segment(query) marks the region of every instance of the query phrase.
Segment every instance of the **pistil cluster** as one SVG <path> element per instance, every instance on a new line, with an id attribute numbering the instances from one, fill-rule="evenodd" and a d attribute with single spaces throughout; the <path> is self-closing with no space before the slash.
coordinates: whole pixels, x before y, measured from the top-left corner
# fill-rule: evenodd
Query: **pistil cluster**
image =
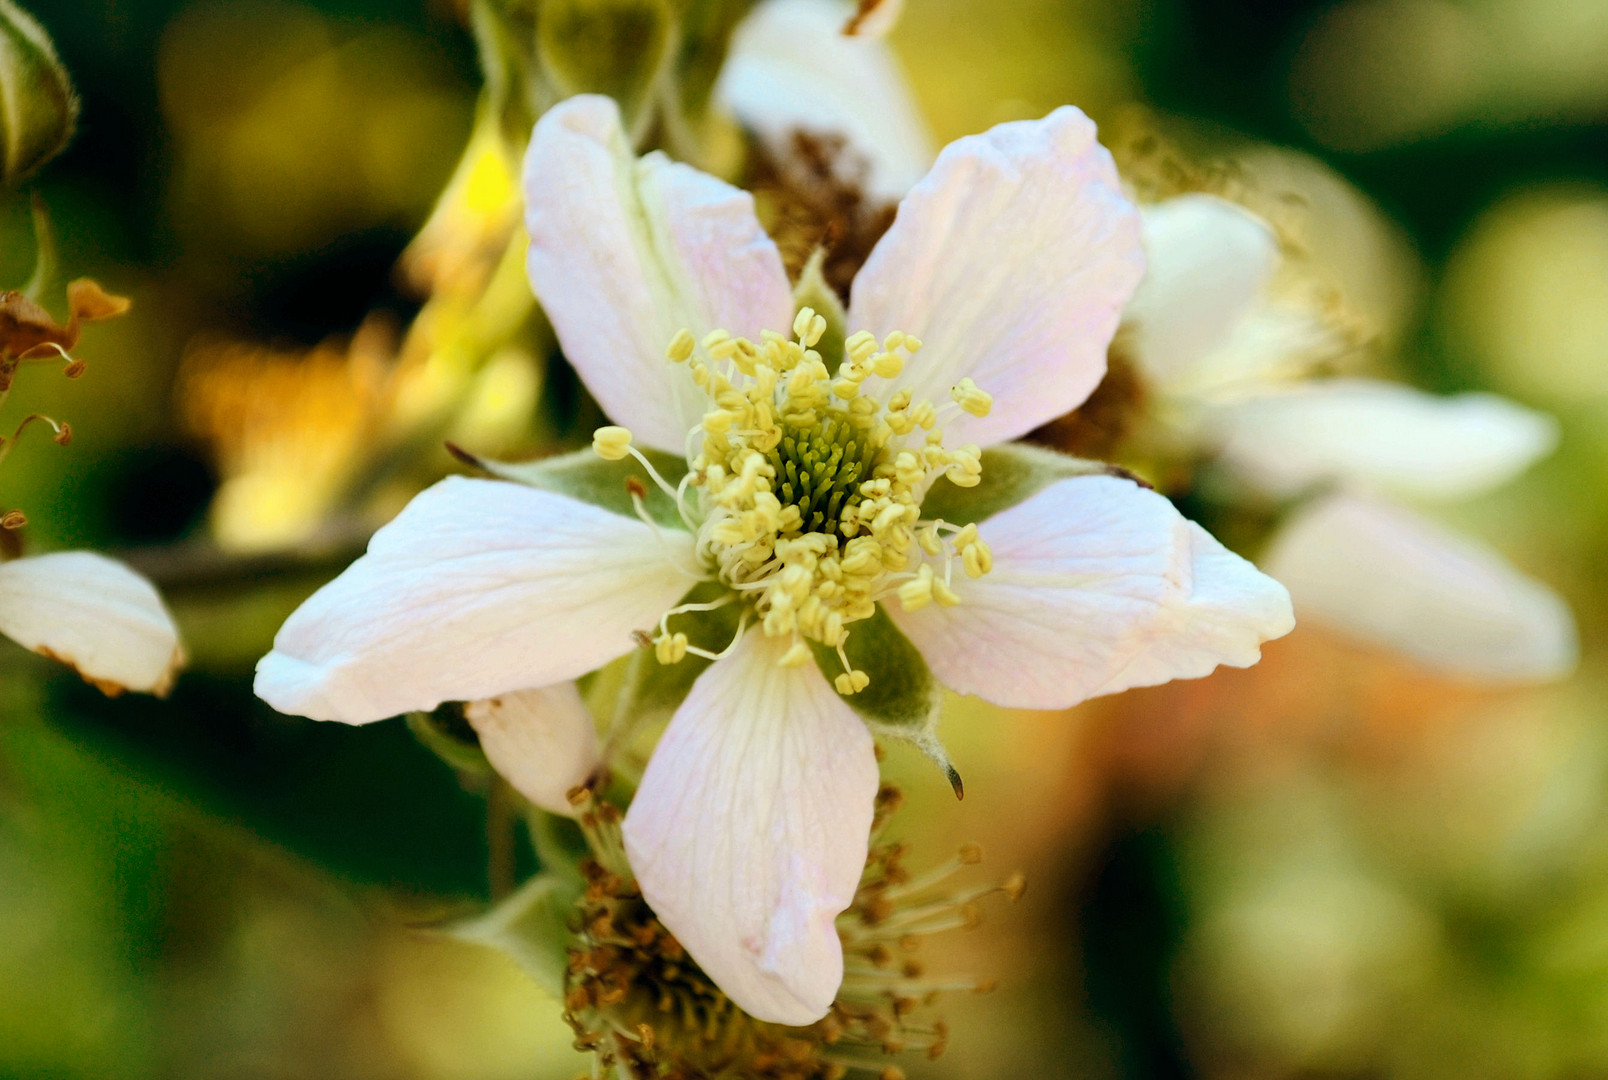
<path id="1" fill-rule="evenodd" d="M 781 662 L 792 667 L 809 661 L 811 641 L 836 651 L 843 669 L 834 682 L 840 693 L 851 694 L 868 686 L 868 674 L 853 667 L 843 647 L 852 623 L 873 616 L 877 603 L 896 595 L 906 609 L 960 602 L 951 585 L 954 561 L 973 578 L 988 572 L 993 557 L 974 526 L 921 518 L 921 498 L 938 477 L 967 488 L 981 481 L 981 451 L 974 445 L 946 448 L 940 423 L 957 410 L 986 416 L 993 400 L 970 379 L 961 380 L 942 407 L 890 386 L 923 343 L 897 330 L 879 341 L 865 330 L 848 337 L 835 372 L 817 349 L 827 329 L 827 319 L 806 307 L 795 318 L 792 337 L 766 330 L 758 343 L 717 329 L 699 341 L 685 328 L 673 338 L 666 353 L 671 363 L 684 364 L 712 405 L 688 436 L 689 470 L 674 489 L 653 472 L 697 536 L 697 556 L 703 571 L 726 586 L 746 604 L 738 635 L 753 621 L 769 636 L 793 639 Z M 671 616 L 710 605 L 686 605 L 667 613 L 653 642 L 659 661 L 672 664 L 691 652 L 710 657 L 668 626 Z M 596 432 L 593 448 L 614 461 L 632 453 L 630 431 L 612 426 Z"/>

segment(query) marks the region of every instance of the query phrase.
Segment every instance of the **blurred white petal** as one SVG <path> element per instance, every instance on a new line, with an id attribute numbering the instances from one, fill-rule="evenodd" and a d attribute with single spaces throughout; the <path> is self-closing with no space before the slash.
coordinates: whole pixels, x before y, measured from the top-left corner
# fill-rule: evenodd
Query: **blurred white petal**
<path id="1" fill-rule="evenodd" d="M 681 455 L 687 433 L 707 406 L 707 399 L 691 384 L 686 367 L 665 360 L 666 347 L 680 328 L 700 336 L 717 327 L 757 340 L 762 329 L 787 332 L 794 318 L 791 291 L 778 251 L 755 218 L 751 195 L 656 152 L 636 161 L 620 124 L 618 108 L 610 98 L 585 94 L 549 109 L 536 126 L 524 165 L 529 277 L 569 360 L 612 420 L 632 430 L 639 443 Z"/>
<path id="2" fill-rule="evenodd" d="M 776 666 L 788 642 L 749 632 L 733 654 L 703 673 L 659 742 L 623 824 L 628 857 L 649 905 L 703 969 L 743 1010 L 760 1019 L 790 1025 L 810 1024 L 826 1013 L 842 981 L 843 956 L 833 920 L 851 903 L 865 864 L 878 774 L 872 740 L 864 724 L 834 692 L 813 662 L 792 669 Z"/>
<path id="3" fill-rule="evenodd" d="M 1229 341 L 1234 332 L 1259 303 L 1280 261 L 1277 240 L 1268 224 L 1237 205 L 1215 196 L 1191 193 L 1144 208 L 1142 221 L 1148 272 L 1124 314 L 1128 350 L 1145 375 L 1164 389 L 1196 380 L 1202 360 Z"/>
<path id="4" fill-rule="evenodd" d="M 677 531 L 658 533 L 647 525 L 570 498 L 508 482 L 452 477 L 424 491 L 371 539 L 367 553 L 304 603 L 281 627 L 271 652 L 258 663 L 256 693 L 281 712 L 359 724 L 452 701 L 471 701 L 575 678 L 632 649 L 631 631 L 650 628 L 691 584 L 670 559 L 691 563 L 691 537 Z"/>
<path id="5" fill-rule="evenodd" d="M 784 160 L 791 154 L 793 133 L 800 131 L 817 136 L 841 135 L 868 164 L 867 193 L 884 200 L 897 200 L 926 173 L 936 155 L 933 143 L 896 58 L 884 43 L 871 37 L 846 37 L 842 30 L 856 8 L 834 0 L 767 0 L 752 11 L 735 33 L 717 92 L 741 123 L 756 133 L 772 154 Z"/>
<path id="6" fill-rule="evenodd" d="M 1334 379 L 1297 386 L 1213 408 L 1211 422 L 1223 441 L 1222 458 L 1250 481 L 1276 495 L 1291 495 L 1320 482 L 1340 482 L 1388 494 L 1421 498 L 1457 499 L 1478 494 L 1510 480 L 1553 449 L 1559 436 L 1554 419 L 1492 394 L 1470 393 L 1440 398 L 1396 383 L 1364 379 Z"/>
<path id="7" fill-rule="evenodd" d="M 901 329 L 925 342 L 895 384 L 912 389 L 915 399 L 946 404 L 951 387 L 968 375 L 995 399 L 987 418 L 962 413 L 943 424 L 947 443 L 988 445 L 1017 437 L 1079 406 L 1105 374 L 1107 347 L 1144 267 L 1138 212 L 1123 196 L 1110 154 L 1096 141 L 1094 124 L 1076 108 L 1063 107 L 1042 120 L 1007 123 L 948 145 L 929 174 L 902 201 L 896 221 L 876 247 L 853 285 L 849 328 L 882 335 Z"/>
<path id="8" fill-rule="evenodd" d="M 1258 660 L 1260 643 L 1290 630 L 1289 604 L 1283 589 L 1231 554 L 1186 519 L 1163 497 L 1126 480 L 1096 475 L 1060 481 L 980 524 L 978 533 L 993 549 L 993 570 L 976 580 L 957 574 L 952 585 L 962 602 L 953 608 L 930 605 L 910 613 L 891 602 L 889 614 L 925 656 L 939 680 L 951 688 L 1012 708 L 1067 708 L 1087 698 L 1129 687 L 1204 675 L 1220 664 L 1244 667 Z"/>
<path id="9" fill-rule="evenodd" d="M 94 552 L 60 552 L 0 563 L 0 632 L 27 648 L 72 666 L 87 680 L 111 695 L 129 690 L 166 694 L 183 659 L 175 625 L 152 584 L 123 564 Z"/>
<path id="10" fill-rule="evenodd" d="M 1407 654 L 1433 666 L 1478 679 L 1526 681 L 1561 677 L 1575 666 L 1578 650 L 1574 621 L 1565 603 L 1549 588 L 1519 573 L 1496 553 L 1466 537 L 1451 534 L 1397 506 L 1349 495 L 1335 495 L 1319 501 L 1285 524 L 1264 558 L 1264 567 L 1289 588 L 1300 616 Z"/>
<path id="11" fill-rule="evenodd" d="M 519 691 L 466 703 L 465 717 L 478 733 L 483 751 L 493 767 L 530 802 L 549 812 L 570 815 L 573 810 L 566 797 L 570 790 L 586 781 L 598 764 L 599 747 L 594 723 L 572 680 L 548 687 Z"/>

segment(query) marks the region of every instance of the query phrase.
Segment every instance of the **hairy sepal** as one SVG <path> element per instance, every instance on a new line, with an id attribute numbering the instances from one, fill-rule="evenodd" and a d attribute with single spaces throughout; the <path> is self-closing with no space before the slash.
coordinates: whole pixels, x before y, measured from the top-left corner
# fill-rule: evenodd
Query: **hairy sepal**
<path id="1" fill-rule="evenodd" d="M 972 488 L 959 487 L 945 478 L 938 480 L 925 495 L 922 504 L 922 518 L 930 520 L 941 519 L 950 523 L 964 525 L 982 521 L 1018 504 L 1055 482 L 1072 477 L 1110 475 L 1135 479 L 1125 471 L 1106 463 L 1076 458 L 1044 448 L 1026 444 L 1006 444 L 983 450 L 981 482 Z"/>
<path id="2" fill-rule="evenodd" d="M 631 492 L 634 485 L 642 497 L 648 515 L 660 526 L 681 529 L 685 527 L 672 500 L 655 483 L 640 463 L 633 456 L 617 461 L 606 461 L 589 448 L 523 463 L 503 463 L 481 458 L 452 446 L 451 451 L 462 461 L 496 478 L 526 485 L 568 496 L 628 517 L 636 518 Z M 642 453 L 668 482 L 677 483 L 686 469 L 686 462 L 675 455 L 644 449 Z"/>
<path id="3" fill-rule="evenodd" d="M 861 692 L 840 696 L 877 735 L 902 739 L 915 745 L 943 771 L 958 795 L 961 791 L 960 777 L 952 765 L 937 733 L 944 692 L 920 653 L 879 605 L 874 616 L 851 624 L 843 649 L 853 667 L 868 674 L 870 682 Z M 830 681 L 843 670 L 835 649 L 810 641 L 817 663 Z"/>
<path id="4" fill-rule="evenodd" d="M 544 872 L 530 879 L 520 888 L 479 916 L 440 927 L 448 937 L 500 950 L 555 999 L 562 1000 L 568 961 L 567 950 L 571 936 L 568 924 L 584 886 L 579 880 Z"/>

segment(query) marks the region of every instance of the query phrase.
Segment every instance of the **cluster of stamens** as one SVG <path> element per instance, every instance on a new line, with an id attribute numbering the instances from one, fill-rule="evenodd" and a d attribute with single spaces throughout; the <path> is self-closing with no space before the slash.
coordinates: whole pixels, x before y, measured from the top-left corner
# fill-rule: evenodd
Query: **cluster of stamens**
<path id="1" fill-rule="evenodd" d="M 792 338 L 766 330 L 758 343 L 718 330 L 699 340 L 683 328 L 668 346 L 669 361 L 685 365 L 712 406 L 688 435 L 689 470 L 674 489 L 648 466 L 695 534 L 700 568 L 747 602 L 738 635 L 754 620 L 769 637 L 793 639 L 781 662 L 792 667 L 809 661 L 811 641 L 836 651 L 843 669 L 834 682 L 840 693 L 855 693 L 869 684 L 869 676 L 852 666 L 843 648 L 851 623 L 873 616 L 877 603 L 896 595 L 907 610 L 960 602 L 951 584 L 954 561 L 972 578 L 987 573 L 993 557 L 973 526 L 921 519 L 920 502 L 928 487 L 941 476 L 964 488 L 981 481 L 981 450 L 975 445 L 945 448 L 940 422 L 956 410 L 986 416 L 993 400 L 970 379 L 960 380 L 943 406 L 913 399 L 912 392 L 875 384 L 897 378 L 923 343 L 897 330 L 880 341 L 864 330 L 849 337 L 835 373 L 817 349 L 828 327 L 825 318 L 806 307 L 795 318 Z M 691 606 L 669 611 L 652 643 L 661 662 L 674 663 L 689 653 L 718 656 L 689 646 L 686 635 L 670 631 L 668 619 Z M 610 426 L 595 433 L 594 449 L 612 461 L 634 453 L 629 430 Z"/>
<path id="2" fill-rule="evenodd" d="M 587 887 L 576 909 L 566 982 L 565 1015 L 576 1035 L 576 1049 L 594 1053 L 599 1076 L 687 1078 L 742 1077 L 748 1080 L 840 1080 L 852 1071 L 897 1080 L 905 1074 L 887 1058 L 905 1052 L 938 1058 L 948 1046 L 948 1025 L 926 1015 L 940 994 L 953 991 L 988 992 L 992 982 L 930 975 L 920 955 L 924 941 L 935 933 L 976 927 L 981 920 L 978 901 L 997 892 L 1015 901 L 1024 889 L 1020 873 L 1000 883 L 953 891 L 950 880 L 981 861 L 981 848 L 967 844 L 949 861 L 917 875 L 904 868 L 905 844 L 878 842 L 881 831 L 902 800 L 898 790 L 886 786 L 878 795 L 871 853 L 853 905 L 837 919 L 845 957 L 845 980 L 827 1016 L 805 1028 L 790 1028 L 755 1020 L 740 1010 L 708 979 L 654 915 L 636 889 L 619 842 L 619 810 L 580 788 L 572 797 L 593 856 L 581 866 Z"/>

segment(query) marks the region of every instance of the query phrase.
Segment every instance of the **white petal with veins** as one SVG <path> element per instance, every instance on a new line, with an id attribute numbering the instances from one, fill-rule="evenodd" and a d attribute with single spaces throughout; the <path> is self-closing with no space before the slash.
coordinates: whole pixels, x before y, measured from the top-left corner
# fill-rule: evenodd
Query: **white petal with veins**
<path id="1" fill-rule="evenodd" d="M 617 105 L 607 97 L 583 94 L 556 105 L 536 124 L 523 171 L 530 280 L 570 362 L 610 417 L 633 431 L 638 443 L 679 454 L 705 403 L 682 367 L 665 361 L 666 346 L 680 328 L 700 336 L 717 327 L 757 341 L 761 330 L 787 331 L 794 317 L 791 290 L 777 249 L 758 223 L 749 194 L 656 152 L 636 161 L 622 129 Z"/>
<path id="2" fill-rule="evenodd" d="M 786 669 L 776 665 L 788 642 L 750 631 L 735 651 L 702 674 L 661 739 L 623 824 L 628 857 L 649 905 L 709 976 L 743 1009 L 758 1019 L 797 1026 L 825 1016 L 842 980 L 843 959 L 834 919 L 851 903 L 864 867 L 878 776 L 872 740 L 864 724 L 833 691 L 814 663 Z"/>
<path id="3" fill-rule="evenodd" d="M 24 646 L 70 665 L 88 680 L 110 693 L 132 690 L 166 694 L 182 658 L 176 627 L 152 584 L 122 563 L 95 553 L 79 551 L 34 556 L 0 564 L 0 632 Z"/>
<path id="4" fill-rule="evenodd" d="M 1138 212 L 1122 194 L 1111 155 L 1096 141 L 1095 125 L 1076 108 L 1063 107 L 1041 120 L 1004 123 L 981 135 L 965 137 L 944 148 L 932 170 L 901 203 L 896 221 L 877 245 L 853 285 L 849 327 L 882 336 L 899 329 L 925 342 L 893 385 L 911 388 L 915 399 L 947 404 L 952 386 L 968 376 L 995 399 L 988 417 L 959 414 L 943 423 L 947 445 L 989 445 L 1017 437 L 1079 406 L 1105 374 L 1107 348 L 1144 267 Z"/>
<path id="5" fill-rule="evenodd" d="M 566 796 L 569 791 L 587 780 L 598 764 L 599 745 L 593 720 L 572 680 L 547 687 L 518 691 L 467 703 L 463 713 L 476 731 L 488 761 L 516 790 L 536 806 L 553 813 L 571 815 L 573 810 Z"/>
<path id="6" fill-rule="evenodd" d="M 657 532 L 645 524 L 567 497 L 503 481 L 451 477 L 424 491 L 371 539 L 367 553 L 303 604 L 281 627 L 271 652 L 258 663 L 255 692 L 281 712 L 360 724 L 450 701 L 470 701 L 575 678 L 632 649 L 631 631 L 651 628 L 692 582 L 671 560 L 691 565 L 691 536 L 678 531 Z"/>
<path id="7" fill-rule="evenodd" d="M 1289 521 L 1275 538 L 1262 564 L 1290 589 L 1301 619 L 1321 622 L 1352 635 L 1405 653 L 1433 666 L 1485 681 L 1528 681 L 1562 677 L 1576 665 L 1579 650 L 1574 622 L 1565 602 L 1544 585 L 1519 573 L 1495 552 L 1466 537 L 1452 534 L 1400 507 L 1350 495 L 1335 495 L 1316 502 Z"/>
<path id="8" fill-rule="evenodd" d="M 1289 601 L 1282 588 L 1230 553 L 1178 513 L 1166 499 L 1127 480 L 1095 475 L 1059 481 L 979 525 L 979 534 L 993 549 L 993 569 L 976 581 L 956 573 L 953 584 L 961 604 L 948 608 L 931 605 L 909 613 L 890 603 L 889 614 L 925 656 L 938 679 L 951 688 L 1012 708 L 1063 709 L 1095 695 L 1135 686 L 1204 675 L 1220 664 L 1243 667 L 1257 661 L 1260 643 L 1290 630 Z"/>

